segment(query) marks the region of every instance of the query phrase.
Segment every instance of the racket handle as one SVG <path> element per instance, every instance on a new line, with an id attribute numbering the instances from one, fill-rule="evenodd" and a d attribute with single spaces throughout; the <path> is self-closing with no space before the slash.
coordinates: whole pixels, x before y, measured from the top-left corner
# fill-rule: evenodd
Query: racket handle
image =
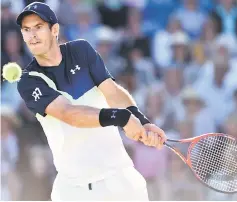
<path id="1" fill-rule="evenodd" d="M 179 140 L 171 139 L 167 139 L 166 142 L 182 142 Z"/>

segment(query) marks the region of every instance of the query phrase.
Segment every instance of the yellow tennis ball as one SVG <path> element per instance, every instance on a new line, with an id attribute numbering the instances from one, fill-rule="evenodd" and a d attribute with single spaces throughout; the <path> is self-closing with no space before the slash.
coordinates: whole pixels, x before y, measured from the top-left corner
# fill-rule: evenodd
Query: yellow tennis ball
<path id="1" fill-rule="evenodd" d="M 16 63 L 15 62 L 11 62 L 3 66 L 3 71 L 2 75 L 4 79 L 5 79 L 9 82 L 11 83 L 19 81 L 22 75 L 22 70 L 20 66 Z"/>

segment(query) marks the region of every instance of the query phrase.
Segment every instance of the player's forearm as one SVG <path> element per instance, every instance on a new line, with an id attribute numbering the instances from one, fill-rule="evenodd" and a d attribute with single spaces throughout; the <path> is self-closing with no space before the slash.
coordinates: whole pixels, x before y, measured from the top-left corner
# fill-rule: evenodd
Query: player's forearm
<path id="1" fill-rule="evenodd" d="M 132 97 L 127 90 L 120 86 L 118 84 L 117 87 L 115 91 L 108 96 L 107 95 L 106 99 L 110 107 L 117 108 L 126 108 L 130 106 L 136 106 L 136 102 L 135 101 Z"/>
<path id="2" fill-rule="evenodd" d="M 67 105 L 66 109 L 63 111 L 62 120 L 70 125 L 81 128 L 90 128 L 101 127 L 101 125 L 99 119 L 100 109 L 86 106 L 79 106 L 71 105 Z"/>
<path id="3" fill-rule="evenodd" d="M 118 126 L 123 127 L 127 124 L 129 119 L 131 115 L 130 111 L 126 109 L 110 108 L 104 109 L 106 108 L 100 109 L 96 108 L 87 106 L 83 106 L 67 105 L 65 112 L 63 113 L 62 120 L 67 123 L 73 126 L 80 128 L 94 128 L 99 127 L 114 126 Z"/>
<path id="4" fill-rule="evenodd" d="M 151 123 L 137 107 L 135 100 L 132 97 L 127 90 L 122 87 L 118 85 L 114 88 L 112 93 L 106 94 L 106 99 L 110 107 L 117 108 L 125 108 L 127 109 L 140 120 L 140 122 L 144 125 L 147 123 Z"/>
<path id="5" fill-rule="evenodd" d="M 110 108 L 104 109 L 100 109 L 88 106 L 80 105 L 72 105 L 70 101 L 64 97 L 65 96 L 60 95 L 46 107 L 45 113 L 62 121 L 70 125 L 81 128 L 91 128 L 111 126 L 117 126 L 124 127 L 127 123 L 130 117 L 131 113 L 130 111 L 126 109 Z"/>

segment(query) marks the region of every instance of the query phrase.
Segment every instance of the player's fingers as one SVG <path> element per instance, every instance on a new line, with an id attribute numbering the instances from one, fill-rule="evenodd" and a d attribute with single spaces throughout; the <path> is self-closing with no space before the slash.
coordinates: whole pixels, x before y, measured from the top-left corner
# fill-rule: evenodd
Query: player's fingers
<path id="1" fill-rule="evenodd" d="M 156 147 L 157 149 L 161 149 L 163 146 L 163 141 L 161 136 L 157 136 L 158 143 Z"/>
<path id="2" fill-rule="evenodd" d="M 140 139 L 139 136 L 140 138 L 140 134 L 139 130 L 134 130 L 131 134 L 132 139 L 136 141 L 140 140 Z"/>
<path id="3" fill-rule="evenodd" d="M 147 145 L 149 146 L 153 146 L 154 144 L 154 135 L 152 131 L 149 131 L 148 134 L 148 141 L 147 139 L 148 144 Z"/>
<path id="4" fill-rule="evenodd" d="M 167 138 L 164 131 L 162 129 L 160 133 L 161 141 L 160 139 L 162 146 L 164 143 L 167 139 Z"/>
<path id="5" fill-rule="evenodd" d="M 140 140 L 140 133 L 137 133 L 133 135 L 133 140 L 137 141 Z"/>
<path id="6" fill-rule="evenodd" d="M 167 139 L 164 131 L 160 128 L 155 125 L 151 125 L 151 127 L 150 125 L 151 129 L 154 133 L 157 133 L 157 135 L 158 135 L 163 139 L 161 140 L 163 144 Z"/>
<path id="7" fill-rule="evenodd" d="M 158 134 L 154 134 L 154 138 L 155 136 L 154 141 L 154 147 L 158 147 L 157 146 L 159 143 L 159 138 Z"/>
<path id="8" fill-rule="evenodd" d="M 165 134 L 163 130 L 160 130 L 159 133 L 157 133 L 158 138 L 159 136 L 158 140 L 159 148 L 163 146 L 164 143 L 167 139 Z"/>
<path id="9" fill-rule="evenodd" d="M 146 130 L 143 128 L 141 128 L 140 134 L 140 138 L 143 143 L 147 143 L 148 139 L 148 136 Z"/>
<path id="10" fill-rule="evenodd" d="M 152 132 L 151 133 L 151 143 L 150 141 L 151 146 L 153 146 L 154 148 L 156 140 L 157 138 L 156 139 L 156 134 Z"/>

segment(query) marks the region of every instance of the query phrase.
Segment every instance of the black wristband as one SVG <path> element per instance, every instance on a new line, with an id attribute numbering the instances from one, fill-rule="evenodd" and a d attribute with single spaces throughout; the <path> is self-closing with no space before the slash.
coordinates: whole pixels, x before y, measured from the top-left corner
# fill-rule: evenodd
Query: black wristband
<path id="1" fill-rule="evenodd" d="M 118 126 L 123 127 L 127 124 L 129 119 L 131 115 L 131 112 L 129 110 L 125 109 L 111 108 L 106 108 L 108 109 L 102 108 L 104 109 L 101 109 L 99 116 L 100 125 L 103 127 L 114 125 L 112 126 Z"/>
<path id="2" fill-rule="evenodd" d="M 148 123 L 151 123 L 148 119 L 143 113 L 142 115 L 142 111 L 141 113 L 138 108 L 135 106 L 131 106 L 127 108 L 129 111 L 139 119 L 142 125 L 144 125 Z"/>

